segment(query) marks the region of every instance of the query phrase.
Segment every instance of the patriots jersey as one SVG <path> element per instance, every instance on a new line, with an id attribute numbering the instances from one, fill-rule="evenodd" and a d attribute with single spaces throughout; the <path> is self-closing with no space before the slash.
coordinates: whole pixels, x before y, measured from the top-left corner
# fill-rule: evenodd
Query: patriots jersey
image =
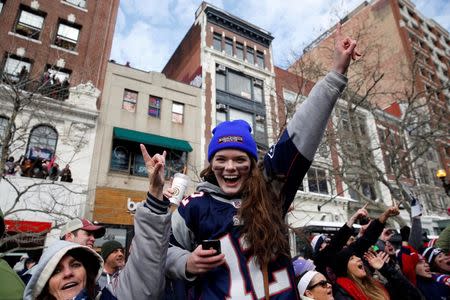
<path id="1" fill-rule="evenodd" d="M 221 250 L 225 257 L 226 263 L 198 277 L 191 295 L 193 299 L 265 299 L 263 274 L 261 268 L 250 253 L 240 233 L 240 221 L 237 217 L 237 210 L 241 203 L 241 199 L 229 199 L 224 195 L 218 195 L 219 188 L 215 186 L 215 193 L 200 185 L 197 192 L 182 200 L 177 212 L 172 217 L 172 232 L 171 244 L 192 251 L 202 240 L 217 239 L 221 241 Z M 283 208 L 285 213 L 295 197 L 296 192 L 311 163 L 299 153 L 286 130 L 278 143 L 271 147 L 264 160 L 264 173 L 268 182 L 283 202 Z M 269 288 L 270 298 L 280 300 L 299 299 L 295 282 L 292 264 L 289 258 L 283 257 L 277 257 L 268 266 Z"/>

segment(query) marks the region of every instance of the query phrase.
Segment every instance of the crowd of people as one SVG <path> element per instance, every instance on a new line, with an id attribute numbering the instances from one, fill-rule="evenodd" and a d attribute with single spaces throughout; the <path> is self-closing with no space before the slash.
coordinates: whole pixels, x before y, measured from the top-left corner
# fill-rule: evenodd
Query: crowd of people
<path id="1" fill-rule="evenodd" d="M 398 206 L 388 207 L 381 215 L 362 226 L 357 236 L 353 236 L 353 223 L 369 216 L 366 207 L 360 208 L 334 236 L 316 235 L 311 241 L 311 257 L 291 258 L 285 218 L 303 178 L 311 164 L 336 101 L 347 84 L 346 72 L 351 60 L 357 58 L 356 41 L 343 35 L 339 23 L 335 35 L 335 50 L 333 70 L 315 85 L 308 98 L 297 110 L 278 141 L 259 162 L 257 147 L 249 124 L 242 120 L 222 122 L 213 130 L 207 153 L 209 164 L 201 173 L 202 182 L 197 186 L 196 192 L 184 198 L 172 212 L 169 199 L 174 190 L 164 189 L 166 152 L 150 156 L 143 144 L 141 149 L 148 175 L 149 187 L 146 199 L 138 205 L 134 218 L 134 237 L 125 263 L 123 246 L 115 241 L 105 242 L 99 254 L 93 250 L 95 239 L 105 234 L 105 229 L 84 219 L 73 219 L 62 228 L 60 240 L 49 245 L 36 265 L 26 272 L 31 276 L 25 288 L 14 286 L 13 290 L 25 299 L 264 299 L 377 299 L 449 299 L 449 284 L 448 227 L 438 241 L 447 247 L 442 250 L 430 244 L 422 251 L 420 216 L 413 216 L 410 229 L 402 228 L 402 242 L 396 250 L 392 228 L 386 228 L 388 219 L 399 214 Z M 17 279 L 9 278 L 9 283 Z"/>
<path id="2" fill-rule="evenodd" d="M 59 164 L 51 160 L 46 160 L 38 157 L 36 158 L 28 158 L 21 156 L 19 160 L 15 161 L 15 158 L 12 156 L 8 158 L 5 164 L 4 174 L 14 176 L 19 175 L 23 177 L 28 177 L 46 179 L 54 181 L 73 182 L 72 174 L 70 169 L 70 165 L 68 164 L 62 169 L 60 169 Z"/>

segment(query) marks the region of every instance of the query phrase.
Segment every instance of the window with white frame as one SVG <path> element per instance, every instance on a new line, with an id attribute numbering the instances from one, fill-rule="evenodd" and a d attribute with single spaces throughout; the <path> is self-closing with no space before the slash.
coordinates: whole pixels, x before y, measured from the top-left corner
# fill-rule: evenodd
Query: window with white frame
<path id="1" fill-rule="evenodd" d="M 65 0 L 65 2 L 66 2 L 81 8 L 86 8 L 87 6 L 87 1 L 85 0 Z"/>
<path id="2" fill-rule="evenodd" d="M 71 51 L 75 51 L 77 47 L 81 26 L 74 24 L 68 22 L 60 19 L 58 26 L 56 37 L 54 43 L 57 46 Z"/>
<path id="3" fill-rule="evenodd" d="M 184 123 L 183 122 L 184 108 L 184 104 L 175 102 L 173 102 L 172 107 L 172 122 L 180 124 Z"/>
<path id="4" fill-rule="evenodd" d="M 252 133 L 254 132 L 253 129 L 253 115 L 250 113 L 239 110 L 232 108 L 230 108 L 229 111 L 229 120 L 231 121 L 239 119 L 246 120 L 244 121 L 248 122 L 252 129 Z"/>
<path id="5" fill-rule="evenodd" d="M 264 99 L 264 90 L 263 81 L 259 79 L 251 77 L 246 75 L 218 65 L 216 73 L 216 89 L 230 93 L 246 99 L 254 101 L 262 104 Z"/>
<path id="6" fill-rule="evenodd" d="M 33 128 L 30 133 L 29 140 L 27 148 L 27 157 L 34 158 L 51 159 L 55 153 L 57 143 L 58 139 L 58 134 L 56 130 L 52 127 L 47 125 L 38 125 Z"/>
<path id="7" fill-rule="evenodd" d="M 45 14 L 31 9 L 27 7 L 22 6 L 20 10 L 19 16 L 16 23 L 14 31 L 18 34 L 34 39 L 39 40 L 41 31 L 44 23 Z"/>
<path id="8" fill-rule="evenodd" d="M 3 71 L 5 78 L 6 76 L 9 81 L 15 82 L 20 81 L 21 78 L 28 75 L 30 72 L 31 67 L 32 63 L 29 59 L 13 55 L 9 55 L 6 60 Z"/>
<path id="9" fill-rule="evenodd" d="M 135 112 L 137 103 L 138 96 L 138 92 L 132 90 L 126 89 L 124 89 L 123 99 L 122 104 L 122 109 L 126 110 L 130 112 Z"/>
<path id="10" fill-rule="evenodd" d="M 323 194 L 329 194 L 327 179 L 325 170 L 319 168 L 313 167 L 311 167 L 308 171 L 307 175 L 309 192 L 311 192 Z"/>

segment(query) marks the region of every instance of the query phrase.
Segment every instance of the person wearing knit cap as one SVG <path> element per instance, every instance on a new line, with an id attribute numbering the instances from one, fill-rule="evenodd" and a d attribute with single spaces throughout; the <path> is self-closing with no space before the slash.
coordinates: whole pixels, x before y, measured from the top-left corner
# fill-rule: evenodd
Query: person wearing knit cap
<path id="1" fill-rule="evenodd" d="M 334 260 L 333 270 L 337 276 L 335 294 L 335 298 L 340 299 L 336 296 L 343 297 L 347 297 L 350 299 L 371 299 L 371 297 L 379 299 L 389 299 L 389 295 L 385 288 L 368 274 L 365 269 L 361 258 L 370 247 L 375 244 L 383 230 L 384 225 L 388 218 L 399 214 L 398 206 L 394 206 L 387 209 L 376 219 L 371 222 L 361 237 L 347 247 L 338 252 Z"/>
<path id="2" fill-rule="evenodd" d="M 445 285 L 446 284 L 436 281 L 433 277 L 429 265 L 424 257 L 418 253 L 413 247 L 406 245 L 407 246 L 402 246 L 397 255 L 403 274 L 412 282 L 412 284 L 418 288 L 423 296 L 428 300 L 437 299 L 447 299 L 448 295 L 450 295 L 450 287 Z"/>
<path id="3" fill-rule="evenodd" d="M 283 299 L 294 299 L 298 296 L 295 287 L 295 276 L 289 252 L 290 252 L 285 216 L 295 197 L 297 191 L 312 162 L 336 102 L 348 81 L 344 75 L 351 59 L 357 57 L 355 50 L 356 42 L 343 35 L 339 24 L 336 29 L 335 42 L 334 69 L 315 85 L 308 97 L 297 110 L 278 139 L 261 161 L 257 144 L 252 133 L 252 125 L 243 120 L 231 120 L 220 123 L 213 129 L 206 156 L 209 163 L 200 173 L 202 181 L 197 187 L 196 193 L 184 199 L 172 217 L 172 229 L 171 246 L 168 253 L 167 274 L 172 278 L 190 280 L 197 278 L 197 288 L 193 292 L 192 299 L 218 299 L 231 298 L 240 299 L 248 297 Z M 220 240 L 222 254 L 210 249 L 203 249 L 201 244 L 202 240 Z M 163 185 L 157 187 L 150 182 L 151 187 L 158 193 L 163 190 Z M 271 283 L 276 276 L 276 284 Z"/>
<path id="4" fill-rule="evenodd" d="M 316 253 L 320 251 L 324 248 L 326 247 L 330 240 L 331 239 L 327 238 L 324 234 L 320 234 L 315 236 L 314 237 L 311 241 L 311 246 L 313 249 L 313 253 Z"/>
<path id="5" fill-rule="evenodd" d="M 450 256 L 442 251 L 442 249 L 433 247 L 427 247 L 422 253 L 427 262 L 430 266 L 431 271 L 433 272 L 450 275 Z"/>
<path id="6" fill-rule="evenodd" d="M 332 291 L 332 286 L 330 282 L 326 279 L 324 275 L 319 272 L 315 271 L 307 271 L 301 278 L 297 286 L 300 296 L 302 300 L 312 300 L 310 299 L 319 300 L 332 300 L 334 299 Z"/>
<path id="7" fill-rule="evenodd" d="M 101 290 L 107 285 L 112 284 L 112 278 L 118 275 L 121 269 L 124 267 L 125 263 L 124 249 L 121 243 L 115 240 L 111 240 L 106 242 L 102 246 L 101 251 L 101 255 L 104 261 L 103 271 L 98 281 L 98 284 Z"/>
<path id="8" fill-rule="evenodd" d="M 298 256 L 293 258 L 292 262 L 297 283 L 303 275 L 305 273 L 308 271 L 312 271 L 316 269 L 316 266 L 315 266 L 313 261 L 309 259 L 306 259 L 300 256 Z"/>

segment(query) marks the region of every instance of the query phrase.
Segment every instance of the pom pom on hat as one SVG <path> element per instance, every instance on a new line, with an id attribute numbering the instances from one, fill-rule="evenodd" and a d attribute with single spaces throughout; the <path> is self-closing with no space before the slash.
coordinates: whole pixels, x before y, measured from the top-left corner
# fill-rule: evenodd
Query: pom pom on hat
<path id="1" fill-rule="evenodd" d="M 296 277 L 301 276 L 308 271 L 312 271 L 315 270 L 316 266 L 315 266 L 313 261 L 309 259 L 301 258 L 303 257 L 297 257 L 299 258 L 293 260 L 293 263 L 294 273 Z"/>
<path id="2" fill-rule="evenodd" d="M 257 160 L 258 159 L 256 142 L 251 134 L 251 127 L 246 121 L 242 120 L 236 120 L 232 121 L 226 121 L 221 123 L 213 129 L 212 133 L 213 133 L 208 149 L 208 161 L 210 161 L 216 152 L 225 149 L 236 149 L 244 151 Z"/>

